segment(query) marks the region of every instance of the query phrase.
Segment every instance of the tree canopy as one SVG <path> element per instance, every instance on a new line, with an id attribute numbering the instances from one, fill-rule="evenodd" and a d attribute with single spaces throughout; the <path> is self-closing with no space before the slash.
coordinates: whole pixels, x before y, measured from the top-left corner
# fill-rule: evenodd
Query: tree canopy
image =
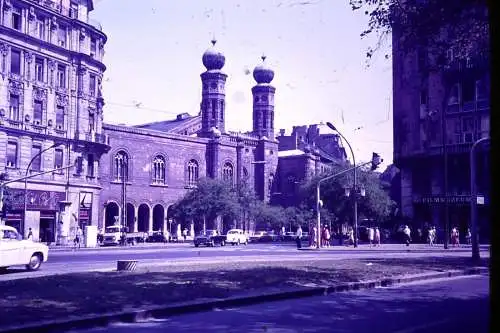
<path id="1" fill-rule="evenodd" d="M 383 190 L 383 185 L 379 178 L 380 174 L 366 169 L 361 168 L 357 170 L 357 185 L 365 189 L 365 196 L 358 199 L 358 212 L 359 216 L 373 219 L 379 222 L 383 222 L 390 216 L 395 204 L 390 198 L 387 192 Z M 352 181 L 353 173 L 349 172 L 324 182 L 321 186 L 321 199 L 323 203 L 323 209 L 322 214 L 324 219 L 323 223 L 330 219 L 335 219 L 340 222 L 344 222 L 350 219 L 352 212 L 352 200 L 346 196 L 346 188 L 352 188 Z M 302 204 L 307 207 L 315 208 L 316 202 L 316 186 L 317 182 L 323 175 L 315 178 L 303 185 L 301 190 Z M 333 166 L 332 175 L 344 170 L 351 166 L 345 165 Z"/>
<path id="2" fill-rule="evenodd" d="M 385 39 L 393 32 L 398 39 L 399 47 L 408 50 L 412 50 L 417 46 L 426 46 L 431 53 L 442 57 L 448 50 L 453 49 L 454 55 L 463 58 L 489 53 L 489 29 L 487 0 L 349 0 L 352 9 L 356 11 L 364 10 L 369 19 L 367 28 L 361 33 L 361 37 L 376 34 L 378 38 L 376 45 L 368 50 L 367 56 L 371 57 L 380 47 Z"/>

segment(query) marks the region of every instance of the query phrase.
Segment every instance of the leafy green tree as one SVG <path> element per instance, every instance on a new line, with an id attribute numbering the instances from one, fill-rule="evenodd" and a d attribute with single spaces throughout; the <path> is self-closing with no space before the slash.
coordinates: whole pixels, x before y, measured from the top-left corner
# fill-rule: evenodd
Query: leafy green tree
<path id="1" fill-rule="evenodd" d="M 489 24 L 487 0 L 455 0 L 451 1 L 437 0 L 348 0 L 354 11 L 363 11 L 369 19 L 367 28 L 361 33 L 361 37 L 377 35 L 376 45 L 368 50 L 367 57 L 371 57 L 381 46 L 388 37 L 392 35 L 396 38 L 400 48 L 408 51 L 420 46 L 426 46 L 431 53 L 437 55 L 441 61 L 448 50 L 453 49 L 456 56 L 464 58 L 489 53 Z M 444 65 L 443 60 L 439 64 Z"/>
<path id="2" fill-rule="evenodd" d="M 176 219 L 187 221 L 192 220 L 198 222 L 204 221 L 210 223 L 214 221 L 219 216 L 229 219 L 235 219 L 240 213 L 237 194 L 234 188 L 226 182 L 206 178 L 200 180 L 196 188 L 189 192 L 182 198 L 174 204 L 173 210 L 173 214 Z"/>
<path id="3" fill-rule="evenodd" d="M 346 188 L 352 188 L 352 172 L 349 172 L 324 182 L 321 186 L 321 199 L 323 203 L 321 224 L 328 224 L 332 222 L 343 222 L 351 219 L 352 213 L 352 197 L 346 197 Z M 365 189 L 365 196 L 358 199 L 358 213 L 360 217 L 365 217 L 374 219 L 381 222 L 389 217 L 394 203 L 385 192 L 379 179 L 379 174 L 365 169 L 357 169 L 357 185 Z M 310 208 L 313 216 L 315 215 L 316 201 L 316 186 L 320 177 L 316 177 L 305 184 L 301 189 L 301 196 L 303 205 Z M 331 174 L 338 173 L 350 167 L 349 165 L 345 164 L 333 167 Z"/>

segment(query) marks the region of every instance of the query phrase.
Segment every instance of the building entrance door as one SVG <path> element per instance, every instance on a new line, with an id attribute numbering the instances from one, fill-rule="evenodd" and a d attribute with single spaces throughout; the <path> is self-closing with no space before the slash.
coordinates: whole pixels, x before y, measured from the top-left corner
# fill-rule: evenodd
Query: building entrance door
<path id="1" fill-rule="evenodd" d="M 55 223 L 56 221 L 55 216 L 55 212 L 41 212 L 40 215 L 40 224 L 39 228 L 40 232 L 40 241 L 51 244 L 49 243 L 55 242 L 55 235 L 56 227 Z"/>

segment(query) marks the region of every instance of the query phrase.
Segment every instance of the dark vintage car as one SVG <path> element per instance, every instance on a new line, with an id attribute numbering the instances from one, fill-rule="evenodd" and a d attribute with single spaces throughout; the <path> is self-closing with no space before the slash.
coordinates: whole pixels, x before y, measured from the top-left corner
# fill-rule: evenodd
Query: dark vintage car
<path id="1" fill-rule="evenodd" d="M 162 233 L 164 232 L 153 232 L 152 234 L 148 236 L 147 241 L 148 242 L 167 242 L 167 237 Z"/>
<path id="2" fill-rule="evenodd" d="M 224 235 L 219 235 L 217 231 L 215 230 L 206 230 L 205 232 L 198 235 L 194 238 L 193 242 L 195 247 L 199 247 L 201 245 L 208 246 L 212 247 L 216 245 L 225 246 L 226 242 L 226 236 Z"/>

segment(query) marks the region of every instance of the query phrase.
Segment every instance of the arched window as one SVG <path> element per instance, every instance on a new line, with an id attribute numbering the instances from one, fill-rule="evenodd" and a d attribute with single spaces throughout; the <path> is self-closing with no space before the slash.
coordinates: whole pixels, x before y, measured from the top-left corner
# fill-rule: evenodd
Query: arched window
<path id="1" fill-rule="evenodd" d="M 152 168 L 152 183 L 155 184 L 165 184 L 166 182 L 166 167 L 165 160 L 162 156 L 158 155 L 153 159 Z"/>
<path id="2" fill-rule="evenodd" d="M 265 129 L 267 128 L 268 118 L 268 116 L 266 112 L 263 112 L 262 114 L 263 118 L 262 123 L 262 128 Z"/>
<path id="3" fill-rule="evenodd" d="M 231 184 L 233 184 L 233 179 L 234 171 L 233 166 L 230 162 L 226 162 L 223 167 L 223 180 Z"/>
<path id="4" fill-rule="evenodd" d="M 114 179 L 115 181 L 119 181 L 121 182 L 124 178 L 125 182 L 129 180 L 129 159 L 128 154 L 124 151 L 118 151 L 115 155 L 113 161 L 113 173 Z"/>
<path id="5" fill-rule="evenodd" d="M 197 161 L 193 159 L 188 162 L 187 167 L 187 184 L 189 187 L 196 186 L 199 176 L 199 166 Z"/>

